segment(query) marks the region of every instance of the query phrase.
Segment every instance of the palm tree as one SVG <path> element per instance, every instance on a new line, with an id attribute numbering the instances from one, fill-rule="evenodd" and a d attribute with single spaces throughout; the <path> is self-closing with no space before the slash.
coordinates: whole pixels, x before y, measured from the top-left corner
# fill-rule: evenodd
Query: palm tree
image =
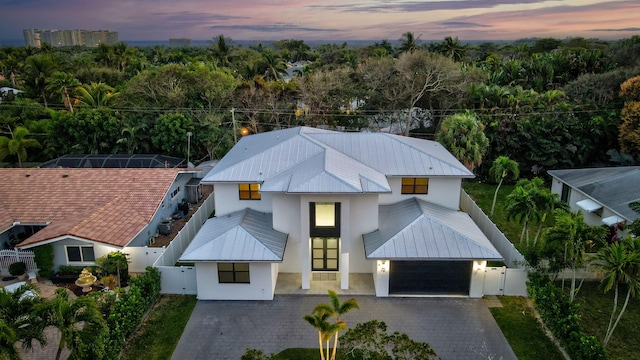
<path id="1" fill-rule="evenodd" d="M 60 287 L 56 292 L 54 298 L 45 302 L 38 307 L 38 312 L 45 320 L 47 325 L 57 328 L 61 334 L 55 359 L 59 360 L 63 349 L 67 348 L 71 351 L 70 358 L 100 358 L 104 351 L 104 344 L 102 340 L 107 329 L 105 322 L 94 298 L 82 297 L 70 301 L 68 290 Z"/>
<path id="2" fill-rule="evenodd" d="M 341 304 L 338 296 L 336 292 L 332 290 L 328 290 L 329 295 L 331 302 L 333 316 L 335 316 L 335 326 L 336 324 L 334 339 L 334 345 L 331 360 L 335 360 L 338 343 L 339 331 L 346 329 L 346 322 L 340 319 L 340 317 L 348 312 L 353 309 L 359 309 L 359 305 L 354 298 L 347 300 Z"/>
<path id="3" fill-rule="evenodd" d="M 286 64 L 279 55 L 269 49 L 265 49 L 265 50 L 262 54 L 263 59 L 263 63 L 266 68 L 264 75 L 265 80 L 271 78 L 274 80 L 277 80 L 281 78 L 286 69 Z"/>
<path id="4" fill-rule="evenodd" d="M 46 55 L 35 55 L 30 57 L 25 61 L 23 77 L 28 87 L 38 94 L 38 96 L 42 98 L 45 108 L 48 106 L 46 92 L 46 80 L 54 71 L 56 66 L 50 56 Z"/>
<path id="5" fill-rule="evenodd" d="M 27 156 L 26 148 L 40 148 L 41 146 L 37 140 L 25 138 L 29 135 L 29 131 L 27 128 L 19 126 L 13 132 L 9 126 L 11 138 L 0 136 L 0 161 L 2 161 L 9 155 L 15 155 L 17 158 L 19 167 L 22 167 L 22 161 L 26 160 Z"/>
<path id="6" fill-rule="evenodd" d="M 630 297 L 635 295 L 640 289 L 640 238 L 635 238 L 627 237 L 624 241 L 620 241 L 609 244 L 602 248 L 597 254 L 594 260 L 594 264 L 599 267 L 603 277 L 600 284 L 605 293 L 614 288 L 614 300 L 613 307 L 605 336 L 603 340 L 603 347 L 607 345 L 612 335 L 627 307 Z M 627 285 L 627 292 L 623 306 L 617 314 L 619 287 L 621 283 Z"/>
<path id="7" fill-rule="evenodd" d="M 119 94 L 119 92 L 114 92 L 114 89 L 108 85 L 102 82 L 98 83 L 93 82 L 90 84 L 77 87 L 76 90 L 78 97 L 81 104 L 92 108 L 107 107 L 112 104 Z"/>
<path id="8" fill-rule="evenodd" d="M 416 38 L 412 32 L 407 32 L 401 35 L 403 36 L 400 39 L 401 44 L 400 44 L 399 48 L 398 48 L 400 52 L 406 52 L 413 53 L 418 47 L 417 42 L 419 39 L 421 35 L 420 35 Z"/>
<path id="9" fill-rule="evenodd" d="M 436 140 L 446 148 L 472 172 L 475 167 L 480 165 L 489 145 L 489 141 L 484 133 L 484 125 L 478 120 L 474 114 L 469 112 L 452 115 L 446 118 L 442 121 L 440 130 L 436 135 Z"/>
<path id="10" fill-rule="evenodd" d="M 526 234 L 528 241 L 528 226 L 530 221 L 539 221 L 541 222 L 535 238 L 537 240 L 543 224 L 549 211 L 551 211 L 556 207 L 560 206 L 556 194 L 551 194 L 544 185 L 544 181 L 540 178 L 535 178 L 531 180 L 525 179 L 518 182 L 512 193 L 507 196 L 505 209 L 508 220 L 516 220 L 523 224 L 523 229 L 521 234 L 520 243 L 524 239 Z"/>
<path id="11" fill-rule="evenodd" d="M 146 123 L 140 120 L 129 119 L 128 123 L 121 129 L 121 135 L 123 136 L 116 141 L 118 144 L 123 143 L 126 145 L 128 154 L 135 154 L 138 150 L 149 151 L 149 144 L 145 137 L 145 132 L 148 128 Z"/>
<path id="12" fill-rule="evenodd" d="M 555 209 L 553 212 L 555 220 L 554 226 L 545 230 L 543 235 L 547 247 L 551 249 L 556 256 L 556 258 L 562 256 L 561 262 L 563 267 L 570 266 L 572 272 L 571 289 L 569 300 L 572 302 L 580 289 L 580 285 L 576 290 L 576 269 L 581 267 L 585 264 L 584 255 L 586 251 L 586 247 L 595 243 L 603 242 L 607 233 L 605 228 L 598 226 L 591 226 L 585 223 L 583 214 L 579 211 L 574 213 L 566 211 L 563 209 Z"/>
<path id="13" fill-rule="evenodd" d="M 52 74 L 47 80 L 46 90 L 52 93 L 56 93 L 60 95 L 65 106 L 73 113 L 73 109 L 72 102 L 70 97 L 69 89 L 74 89 L 81 85 L 80 81 L 68 73 L 57 71 Z"/>
<path id="14" fill-rule="evenodd" d="M 31 349 L 33 339 L 42 345 L 46 345 L 46 341 L 43 333 L 45 326 L 43 319 L 34 313 L 34 308 L 42 301 L 40 297 L 36 296 L 31 296 L 29 292 L 36 292 L 31 284 L 25 284 L 11 293 L 0 287 L 0 358 L 19 359 L 19 354 L 14 344 L 21 341 L 23 349 L 27 350 Z"/>
<path id="15" fill-rule="evenodd" d="M 311 315 L 306 315 L 302 318 L 319 331 L 318 334 L 319 348 L 321 360 L 329 359 L 329 342 L 334 332 L 336 331 L 335 326 L 327 321 L 331 315 L 333 309 L 327 304 L 318 304 L 313 310 Z M 324 344 L 326 341 L 326 355 L 325 357 Z"/>
<path id="16" fill-rule="evenodd" d="M 519 169 L 517 161 L 512 160 L 506 156 L 499 156 L 493 163 L 492 167 L 490 169 L 490 175 L 494 180 L 498 182 L 496 190 L 494 194 L 490 215 L 494 215 L 495 206 L 497 198 L 498 192 L 503 182 L 509 175 L 513 180 L 517 180 L 519 176 Z"/>

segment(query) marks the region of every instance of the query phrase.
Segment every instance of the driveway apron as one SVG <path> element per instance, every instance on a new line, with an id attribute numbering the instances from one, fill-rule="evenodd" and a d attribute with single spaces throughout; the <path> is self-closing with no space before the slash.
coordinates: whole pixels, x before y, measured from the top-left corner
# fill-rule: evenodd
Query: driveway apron
<path id="1" fill-rule="evenodd" d="M 317 331 L 302 319 L 305 314 L 310 314 L 316 304 L 329 302 L 328 296 L 310 295 L 276 295 L 273 301 L 198 301 L 172 357 L 173 360 L 190 359 L 240 359 L 247 349 L 260 349 L 266 354 L 279 352 L 287 348 L 299 347 L 316 348 L 318 344 Z M 441 359 L 517 359 L 488 309 L 486 301 L 481 299 L 455 298 L 421 298 L 417 297 L 401 298 L 397 297 L 381 298 L 370 296 L 353 296 L 361 306 L 342 317 L 350 328 L 360 323 L 375 319 L 386 322 L 388 333 L 396 331 L 409 335 L 412 339 L 429 343 Z M 351 298 L 343 295 L 341 301 Z"/>

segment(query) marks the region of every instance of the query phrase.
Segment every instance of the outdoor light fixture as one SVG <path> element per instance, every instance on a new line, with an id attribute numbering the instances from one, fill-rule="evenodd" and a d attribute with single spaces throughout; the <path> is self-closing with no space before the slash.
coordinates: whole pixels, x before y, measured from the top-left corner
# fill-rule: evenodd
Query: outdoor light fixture
<path id="1" fill-rule="evenodd" d="M 386 272 L 388 269 L 388 265 L 386 260 L 382 260 L 378 261 L 378 267 L 380 272 Z"/>
<path id="2" fill-rule="evenodd" d="M 473 270 L 476 271 L 482 271 L 484 270 L 486 266 L 486 262 L 482 261 L 474 261 Z"/>

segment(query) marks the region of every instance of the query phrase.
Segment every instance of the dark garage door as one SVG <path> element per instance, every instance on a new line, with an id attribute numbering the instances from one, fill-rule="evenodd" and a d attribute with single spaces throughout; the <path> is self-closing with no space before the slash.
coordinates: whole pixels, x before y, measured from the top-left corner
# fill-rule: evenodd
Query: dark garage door
<path id="1" fill-rule="evenodd" d="M 468 261 L 390 261 L 390 269 L 389 290 L 391 294 L 399 294 L 468 295 L 470 286 L 470 280 L 472 268 L 472 262 Z"/>

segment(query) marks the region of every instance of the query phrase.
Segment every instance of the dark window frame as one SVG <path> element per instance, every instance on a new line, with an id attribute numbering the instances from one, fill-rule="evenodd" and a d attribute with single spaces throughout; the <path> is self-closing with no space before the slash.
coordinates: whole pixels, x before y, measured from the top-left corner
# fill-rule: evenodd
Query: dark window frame
<path id="1" fill-rule="evenodd" d="M 401 180 L 401 194 L 424 195 L 428 194 L 429 184 L 429 177 L 403 177 Z M 417 180 L 426 180 L 426 184 L 417 184 Z M 424 190 L 421 188 L 424 187 Z"/>
<path id="2" fill-rule="evenodd" d="M 237 263 L 217 263 L 218 273 L 218 282 L 221 284 L 250 284 L 250 264 L 245 262 L 246 263 Z M 231 270 L 220 269 L 221 265 L 231 265 Z M 223 280 L 226 276 L 221 276 L 221 274 L 227 275 L 231 274 L 231 281 Z M 242 276 L 239 275 L 246 275 L 246 281 L 244 281 Z M 242 264 L 243 269 L 235 269 Z M 244 268 L 246 265 L 246 271 Z"/>
<path id="3" fill-rule="evenodd" d="M 568 202 L 570 197 L 571 191 L 571 187 L 564 183 L 562 183 L 561 196 L 561 200 L 567 202 Z"/>
<path id="4" fill-rule="evenodd" d="M 310 237 L 335 237 L 339 238 L 341 229 L 340 218 L 341 218 L 340 203 L 336 202 L 334 203 L 335 207 L 335 227 L 316 226 L 316 202 L 309 202 L 310 209 Z M 321 203 L 326 203 L 324 202 L 318 202 Z"/>
<path id="5" fill-rule="evenodd" d="M 260 187 L 261 187 L 259 183 L 239 183 L 238 186 L 239 196 L 239 200 L 261 200 Z M 242 189 L 243 185 L 247 187 L 247 189 Z"/>
<path id="6" fill-rule="evenodd" d="M 68 263 L 80 263 L 95 262 L 95 253 L 93 245 L 88 246 L 84 245 L 66 245 L 65 250 L 66 254 Z M 69 252 L 70 248 L 78 252 L 74 253 L 72 257 Z M 90 250 L 90 253 L 86 252 Z"/>

